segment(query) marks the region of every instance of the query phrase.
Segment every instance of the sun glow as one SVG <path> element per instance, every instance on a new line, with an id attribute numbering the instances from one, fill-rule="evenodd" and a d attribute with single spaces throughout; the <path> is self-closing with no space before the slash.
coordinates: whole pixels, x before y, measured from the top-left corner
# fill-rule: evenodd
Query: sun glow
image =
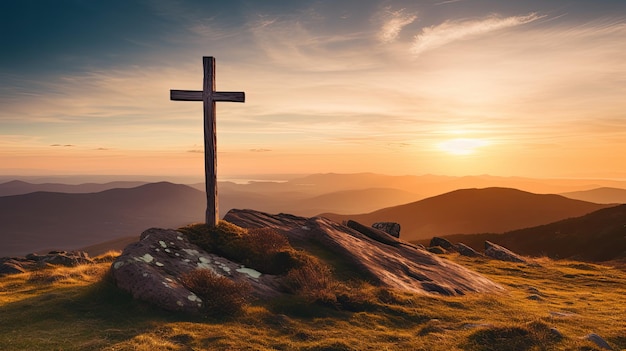
<path id="1" fill-rule="evenodd" d="M 448 140 L 442 142 L 437 145 L 438 149 L 453 155 L 467 155 L 475 153 L 478 148 L 489 145 L 488 141 L 479 139 L 463 138 L 457 138 Z"/>

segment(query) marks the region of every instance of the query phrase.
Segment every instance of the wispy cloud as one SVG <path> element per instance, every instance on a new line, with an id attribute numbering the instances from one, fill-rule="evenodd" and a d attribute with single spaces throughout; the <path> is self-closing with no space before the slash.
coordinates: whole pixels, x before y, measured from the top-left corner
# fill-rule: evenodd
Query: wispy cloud
<path id="1" fill-rule="evenodd" d="M 469 37 L 478 36 L 502 29 L 521 25 L 535 21 L 544 17 L 534 12 L 524 16 L 515 16 L 502 18 L 498 16 L 493 15 L 485 19 L 478 20 L 456 21 L 447 21 L 439 25 L 424 28 L 421 33 L 415 36 L 411 52 L 416 55 L 419 55 L 429 50 L 435 49 L 448 44 L 452 42 L 465 39 Z"/>
<path id="2" fill-rule="evenodd" d="M 437 6 L 447 4 L 459 2 L 464 0 L 446 0 L 444 1 L 438 2 L 433 5 Z"/>
<path id="3" fill-rule="evenodd" d="M 395 41 L 403 28 L 408 25 L 412 23 L 417 19 L 417 15 L 408 13 L 405 13 L 405 9 L 401 9 L 396 11 L 391 11 L 391 8 L 386 8 L 382 15 L 383 19 L 383 23 L 380 31 L 378 34 L 378 39 L 383 42 L 387 43 Z"/>
<path id="4" fill-rule="evenodd" d="M 262 16 L 256 21 L 251 23 L 248 29 L 256 46 L 278 67 L 283 71 L 287 69 L 300 73 L 307 72 L 341 72 L 361 70 L 371 67 L 375 62 L 364 60 L 359 49 L 363 47 L 368 35 L 367 31 L 331 32 L 321 30 L 329 25 L 325 20 L 303 16 L 297 17 L 280 17 Z"/>

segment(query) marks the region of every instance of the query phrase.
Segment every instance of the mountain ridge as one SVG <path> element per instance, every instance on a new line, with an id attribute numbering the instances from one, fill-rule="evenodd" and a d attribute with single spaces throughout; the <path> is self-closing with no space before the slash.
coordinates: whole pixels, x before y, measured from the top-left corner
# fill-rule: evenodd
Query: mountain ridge
<path id="1" fill-rule="evenodd" d="M 77 194 L 42 192 L 0 197 L 0 222 L 3 226 L 0 236 L 3 244 L 0 250 L 0 256 L 23 254 L 53 247 L 71 249 L 130 235 L 154 226 L 177 227 L 204 219 L 205 197 L 203 193 L 187 186 L 162 182 L 148 184 L 133 188 L 123 189 L 111 189 L 96 193 L 83 193 Z"/>
<path id="2" fill-rule="evenodd" d="M 103 183 L 88 183 L 74 184 L 52 183 L 43 183 L 37 184 L 19 180 L 11 180 L 11 181 L 0 183 L 0 196 L 7 196 L 27 194 L 29 193 L 41 191 L 48 192 L 71 193 L 94 193 L 116 188 L 131 188 L 147 184 L 147 182 L 137 181 L 118 181 Z"/>
<path id="3" fill-rule="evenodd" d="M 626 203 L 626 189 L 610 187 L 601 187 L 587 190 L 577 191 L 563 193 L 559 194 L 573 199 L 576 199 L 598 203 L 615 204 L 622 204 Z"/>
<path id="4" fill-rule="evenodd" d="M 546 255 L 552 258 L 563 258 L 590 261 L 605 261 L 626 258 L 626 203 L 601 209 L 582 216 L 562 220 L 534 227 L 519 229 L 499 234 L 491 233 L 467 234 L 448 235 L 443 237 L 452 242 L 460 242 L 480 250 L 485 240 L 488 240 L 511 249 L 523 255 L 538 256 Z"/>
<path id="5" fill-rule="evenodd" d="M 399 222 L 402 228 L 401 236 L 404 240 L 411 241 L 452 234 L 492 232 L 500 232 L 539 225 L 570 217 L 575 217 L 609 206 L 576 200 L 553 194 L 537 194 L 509 188 L 492 187 L 480 189 L 460 189 L 411 203 L 378 210 L 370 213 L 349 215 L 340 215 L 332 213 L 319 214 L 339 222 L 351 219 L 370 226 L 373 222 L 388 221 Z"/>

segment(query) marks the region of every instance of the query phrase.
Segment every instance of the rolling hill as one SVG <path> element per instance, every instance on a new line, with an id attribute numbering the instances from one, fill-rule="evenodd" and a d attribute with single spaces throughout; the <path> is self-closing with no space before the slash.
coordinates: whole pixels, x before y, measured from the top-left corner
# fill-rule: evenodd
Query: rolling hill
<path id="1" fill-rule="evenodd" d="M 383 209 L 366 214 L 346 215 L 327 213 L 321 215 L 340 222 L 351 219 L 366 225 L 381 221 L 393 221 L 401 224 L 401 239 L 412 241 L 450 234 L 493 232 L 497 233 L 549 223 L 567 218 L 579 216 L 610 206 L 571 199 L 556 195 L 535 194 L 514 189 L 493 187 L 481 189 L 461 189 L 408 204 Z"/>
<path id="2" fill-rule="evenodd" d="M 45 183 L 37 184 L 16 180 L 11 181 L 0 184 L 0 196 L 8 196 L 25 194 L 42 191 L 46 192 L 73 193 L 88 193 L 99 192 L 111 189 L 120 188 L 131 188 L 146 184 L 146 182 L 134 181 L 119 181 L 104 183 L 62 184 L 63 183 Z"/>
<path id="3" fill-rule="evenodd" d="M 626 204 L 606 208 L 575 218 L 571 218 L 540 226 L 511 231 L 501 234 L 490 234 L 452 235 L 444 237 L 453 242 L 462 242 L 482 251 L 484 241 L 488 240 L 504 246 L 524 255 L 539 256 L 546 255 L 553 258 L 565 258 L 590 261 L 605 261 L 620 258 L 626 258 Z"/>
<path id="4" fill-rule="evenodd" d="M 611 204 L 626 204 L 626 189 L 607 187 L 598 188 L 582 191 L 578 191 L 562 193 L 561 195 L 569 198 L 592 202 L 598 203 Z"/>
<path id="5" fill-rule="evenodd" d="M 97 193 L 73 194 L 46 192 L 38 192 L 21 195 L 0 197 L 0 256 L 17 255 L 47 249 L 72 249 L 122 237 L 137 236 L 144 230 L 150 227 L 176 227 L 204 220 L 205 194 L 187 186 L 163 182 L 148 184 L 128 189 L 112 189 Z"/>
<path id="6" fill-rule="evenodd" d="M 413 193 L 401 190 L 389 188 L 372 188 L 365 189 L 338 191 L 296 201 L 289 207 L 295 211 L 295 214 L 305 216 L 312 216 L 322 212 L 327 212 L 344 213 L 373 211 L 382 208 L 410 202 L 422 197 Z M 285 208 L 280 211 L 285 211 Z"/>
<path id="7" fill-rule="evenodd" d="M 495 187 L 506 188 L 513 188 L 535 193 L 546 194 L 554 194 L 566 192 L 586 190 L 603 187 L 626 188 L 626 181 L 599 179 L 548 179 L 517 177 L 505 177 L 485 175 L 462 176 L 422 175 L 417 176 L 413 175 L 394 176 L 370 173 L 342 174 L 328 173 L 326 174 L 315 174 L 290 180 L 277 185 L 283 188 L 289 188 L 294 190 L 324 193 L 347 190 L 385 187 L 404 190 L 428 197 L 434 196 L 459 189 Z M 262 183 L 250 186 L 263 187 Z"/>

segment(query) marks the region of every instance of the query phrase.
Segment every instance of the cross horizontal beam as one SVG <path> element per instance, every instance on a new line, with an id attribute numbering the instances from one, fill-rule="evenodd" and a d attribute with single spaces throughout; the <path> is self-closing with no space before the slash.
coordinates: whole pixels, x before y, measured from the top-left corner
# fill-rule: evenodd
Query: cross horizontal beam
<path id="1" fill-rule="evenodd" d="M 179 101 L 204 101 L 203 91 L 189 90 L 170 90 L 170 100 Z M 245 92 L 213 92 L 210 96 L 209 100 L 216 101 L 241 102 L 245 102 Z"/>

